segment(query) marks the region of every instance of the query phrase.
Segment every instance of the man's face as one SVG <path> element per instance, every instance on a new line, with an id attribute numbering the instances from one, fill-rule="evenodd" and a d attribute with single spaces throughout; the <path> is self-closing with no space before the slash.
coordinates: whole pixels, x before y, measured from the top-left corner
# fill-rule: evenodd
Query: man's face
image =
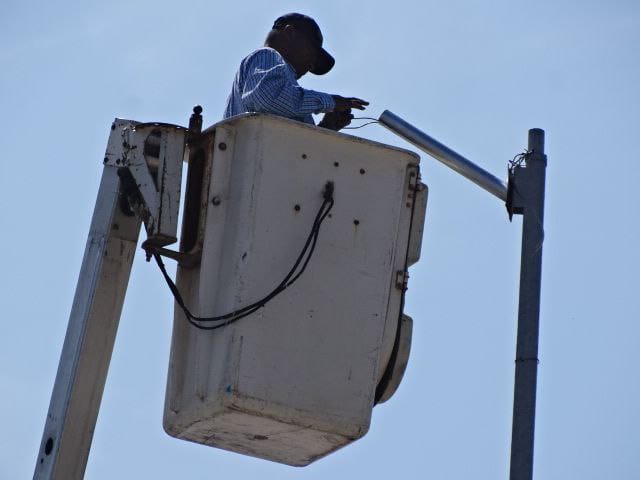
<path id="1" fill-rule="evenodd" d="M 291 32 L 290 42 L 288 56 L 287 60 L 292 66 L 296 72 L 296 77 L 299 78 L 309 72 L 313 67 L 318 57 L 319 49 L 314 43 L 304 32 L 298 30 L 294 27 Z"/>

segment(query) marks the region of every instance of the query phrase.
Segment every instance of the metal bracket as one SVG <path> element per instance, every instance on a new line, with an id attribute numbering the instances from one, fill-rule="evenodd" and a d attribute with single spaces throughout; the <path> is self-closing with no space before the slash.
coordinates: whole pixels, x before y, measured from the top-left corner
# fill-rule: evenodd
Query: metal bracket
<path id="1" fill-rule="evenodd" d="M 418 173 L 417 169 L 409 172 L 409 180 L 408 189 L 413 192 L 414 191 L 418 190 L 418 185 L 420 178 L 419 171 Z"/>
<path id="2" fill-rule="evenodd" d="M 199 265 L 201 260 L 201 250 L 197 250 L 193 252 L 180 252 L 157 246 L 150 243 L 147 240 L 142 243 L 141 247 L 146 251 L 148 261 L 150 259 L 151 255 L 156 254 L 176 261 L 182 268 L 193 268 Z"/>
<path id="3" fill-rule="evenodd" d="M 104 166 L 80 273 L 35 469 L 34 480 L 80 480 L 84 474 L 129 278 L 139 235 L 141 220 L 145 221 L 148 237 L 145 245 L 163 251 L 161 247 L 176 241 L 184 147 L 187 137 L 193 138 L 200 133 L 202 107 L 195 107 L 190 123 L 196 127 L 191 131 L 179 126 L 159 123 L 144 124 L 128 120 L 117 119 L 113 122 L 103 162 Z"/>
<path id="4" fill-rule="evenodd" d="M 527 183 L 525 178 L 527 174 L 526 166 L 520 165 L 509 168 L 507 190 L 507 197 L 505 205 L 511 222 L 513 215 L 522 215 L 524 211 L 524 207 L 526 202 L 525 196 L 523 196 L 523 190 Z"/>
<path id="5" fill-rule="evenodd" d="M 129 192 L 129 202 L 144 221 L 148 237 L 147 242 L 152 245 L 162 247 L 176 242 L 182 171 L 185 142 L 188 130 L 180 126 L 161 123 L 146 123 L 130 124 L 123 127 L 117 119 L 112 126 L 112 131 L 119 127 L 121 135 L 111 135 L 103 164 L 125 169 L 135 185 L 137 192 Z"/>
<path id="6" fill-rule="evenodd" d="M 407 270 L 398 270 L 396 273 L 396 283 L 395 281 L 396 288 L 405 291 L 408 289 L 408 285 L 409 273 Z"/>

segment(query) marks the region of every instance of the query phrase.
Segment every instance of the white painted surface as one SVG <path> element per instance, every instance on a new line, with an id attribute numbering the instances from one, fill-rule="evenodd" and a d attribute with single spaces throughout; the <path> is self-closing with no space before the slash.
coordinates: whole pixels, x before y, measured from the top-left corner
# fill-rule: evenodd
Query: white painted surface
<path id="1" fill-rule="evenodd" d="M 322 226 L 313 258 L 300 280 L 251 316 L 213 332 L 203 332 L 188 325 L 180 309 L 176 309 L 164 420 L 165 431 L 177 437 L 292 465 L 305 465 L 364 435 L 369 428 L 376 387 L 392 353 L 403 295 L 396 286 L 397 272 L 404 270 L 408 260 L 417 260 L 419 252 L 408 252 L 413 195 L 409 188 L 411 174 L 417 174 L 418 157 L 410 152 L 276 117 L 248 114 L 216 125 L 209 178 L 205 178 L 207 205 L 201 265 L 194 269 L 178 268 L 177 283 L 188 305 L 197 316 L 220 315 L 254 302 L 272 290 L 289 271 L 304 244 L 322 200 L 322 191 L 327 180 L 335 183 L 335 207 Z M 421 223 L 424 218 L 418 206 L 416 216 Z M 211 201 L 216 196 L 222 201 L 215 207 Z M 422 224 L 414 226 L 414 232 L 422 232 Z M 426 197 L 418 195 L 420 206 Z"/>
<path id="2" fill-rule="evenodd" d="M 180 202 L 182 166 L 184 153 L 185 139 L 185 128 L 155 124 L 141 124 L 124 131 L 122 136 L 121 159 L 122 165 L 128 168 L 136 182 L 144 203 L 143 207 L 146 211 L 145 220 L 147 239 L 157 246 L 164 246 L 174 243 L 177 239 L 178 214 Z M 150 171 L 149 160 L 144 154 L 144 145 L 149 134 L 154 131 L 160 132 L 158 165 L 154 174 Z"/>

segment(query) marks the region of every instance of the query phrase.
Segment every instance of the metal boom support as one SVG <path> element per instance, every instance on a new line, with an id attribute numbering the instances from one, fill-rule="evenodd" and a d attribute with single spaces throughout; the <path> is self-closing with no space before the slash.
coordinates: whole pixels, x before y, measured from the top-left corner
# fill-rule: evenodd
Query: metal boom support
<path id="1" fill-rule="evenodd" d="M 159 248 L 175 241 L 180 197 L 180 187 L 186 128 L 164 124 L 148 124 L 116 119 L 112 126 L 104 161 L 104 167 L 69 320 L 34 474 L 36 480 L 71 480 L 83 478 L 107 375 L 143 217 L 150 247 Z M 150 138 L 158 149 L 154 154 L 145 155 Z"/>
<path id="2" fill-rule="evenodd" d="M 119 208 L 120 180 L 115 167 L 105 165 L 94 211 L 55 382 L 33 479 L 79 479 L 83 477 L 103 392 L 140 229 L 140 220 L 136 217 L 126 217 Z"/>

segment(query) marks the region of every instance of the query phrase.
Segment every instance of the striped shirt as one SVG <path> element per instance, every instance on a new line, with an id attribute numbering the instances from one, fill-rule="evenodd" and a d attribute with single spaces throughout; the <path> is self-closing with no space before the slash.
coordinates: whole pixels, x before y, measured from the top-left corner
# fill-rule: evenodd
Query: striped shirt
<path id="1" fill-rule="evenodd" d="M 232 90 L 229 96 L 224 114 L 224 119 L 240 114 L 250 112 L 269 113 L 289 118 L 307 123 L 314 124 L 311 114 L 332 111 L 336 104 L 331 95 L 324 93 L 302 88 L 297 81 L 295 71 L 275 49 L 264 47 L 255 51 L 243 59 L 234 80 Z"/>

